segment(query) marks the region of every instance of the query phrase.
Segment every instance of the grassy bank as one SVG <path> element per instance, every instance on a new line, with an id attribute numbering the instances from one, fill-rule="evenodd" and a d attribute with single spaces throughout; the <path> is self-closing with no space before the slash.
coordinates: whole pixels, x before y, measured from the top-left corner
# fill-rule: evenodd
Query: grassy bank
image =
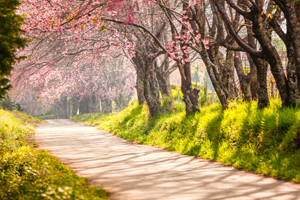
<path id="1" fill-rule="evenodd" d="M 257 173 L 290 180 L 300 183 L 300 109 L 296 108 L 281 108 L 279 100 L 273 100 L 270 106 L 262 110 L 257 108 L 257 102 L 247 103 L 231 103 L 230 109 L 223 111 L 220 104 L 216 104 L 202 108 L 200 113 L 190 116 L 185 116 L 184 105 L 175 104 L 177 111 L 170 114 L 163 114 L 157 117 L 147 120 L 147 110 L 146 106 L 140 106 L 133 104 L 121 112 L 112 114 L 104 115 L 94 114 L 82 115 L 74 117 L 74 121 L 87 121 L 88 125 L 98 126 L 99 129 L 103 129 L 111 132 L 122 138 L 132 141 L 147 145 L 152 145 L 184 154 L 191 155 L 214 160 L 239 168 L 253 171 Z"/>
<path id="2" fill-rule="evenodd" d="M 55 119 L 54 114 L 50 114 L 52 115 L 48 115 L 38 116 L 38 119 L 45 120 L 51 119 Z"/>
<path id="3" fill-rule="evenodd" d="M 88 186 L 86 178 L 81 178 L 75 175 L 74 172 L 61 163 L 58 159 L 52 156 L 46 150 L 39 150 L 35 148 L 36 144 L 32 140 L 34 133 L 34 124 L 42 121 L 18 112 L 9 112 L 0 109 L 0 199 L 41 199 L 45 200 L 60 199 L 106 199 L 106 190 Z"/>

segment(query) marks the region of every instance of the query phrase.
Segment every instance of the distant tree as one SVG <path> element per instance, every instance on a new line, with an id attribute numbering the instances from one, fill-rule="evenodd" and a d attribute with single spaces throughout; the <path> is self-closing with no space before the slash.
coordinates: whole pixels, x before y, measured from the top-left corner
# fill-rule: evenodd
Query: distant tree
<path id="1" fill-rule="evenodd" d="M 20 28 L 23 22 L 23 17 L 17 14 L 16 13 L 17 7 L 20 5 L 19 0 L 0 0 L 0 28 L 1 26 L 0 33 L 0 99 L 3 98 L 6 93 L 11 87 L 7 78 L 8 74 L 9 76 L 16 60 L 20 59 L 20 57 L 17 57 L 16 54 L 17 49 L 25 46 L 27 39 L 20 37 L 23 32 Z"/>

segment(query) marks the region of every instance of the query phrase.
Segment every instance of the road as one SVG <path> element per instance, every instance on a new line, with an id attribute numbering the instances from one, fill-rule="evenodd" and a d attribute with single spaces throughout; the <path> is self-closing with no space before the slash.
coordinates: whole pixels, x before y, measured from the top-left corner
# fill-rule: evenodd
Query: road
<path id="1" fill-rule="evenodd" d="M 234 199 L 239 200 L 261 199 L 280 200 L 300 200 L 300 185 L 289 182 L 274 179 L 232 168 L 219 163 L 167 151 L 153 147 L 140 145 L 129 142 L 119 138 L 105 131 L 98 130 L 94 127 L 88 127 L 70 120 L 48 120 L 47 123 L 39 125 L 36 130 L 36 139 L 41 149 L 46 149 L 75 171 L 78 175 L 87 177 L 92 185 L 103 187 L 112 192 L 110 198 L 114 200 L 230 200 Z"/>

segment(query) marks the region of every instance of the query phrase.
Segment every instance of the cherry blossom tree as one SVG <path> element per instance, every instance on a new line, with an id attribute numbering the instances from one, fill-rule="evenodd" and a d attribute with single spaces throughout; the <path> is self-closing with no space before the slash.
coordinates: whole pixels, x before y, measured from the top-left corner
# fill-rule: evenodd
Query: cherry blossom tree
<path id="1" fill-rule="evenodd" d="M 300 6 L 298 1 L 262 0 L 253 1 L 243 0 L 190 0 L 186 1 L 180 0 L 171 1 L 153 0 L 147 1 L 125 0 L 91 0 L 87 1 L 75 0 L 23 0 L 19 11 L 26 19 L 26 36 L 32 41 L 25 51 L 20 52 L 20 56 L 27 55 L 29 59 L 18 64 L 13 75 L 15 83 L 23 87 L 30 86 L 44 88 L 41 92 L 44 96 L 51 96 L 56 99 L 62 96 L 67 98 L 76 94 L 76 98 L 83 99 L 87 96 L 103 99 L 109 99 L 120 105 L 117 94 L 122 94 L 135 84 L 140 104 L 147 103 L 152 116 L 160 114 L 161 106 L 161 93 L 164 98 L 171 96 L 169 76 L 175 69 L 179 70 L 181 78 L 181 89 L 184 95 L 187 115 L 199 111 L 199 89 L 193 88 L 191 76 L 192 61 L 194 57 L 200 57 L 204 63 L 217 94 L 224 108 L 228 108 L 228 102 L 236 98 L 239 93 L 235 73 L 237 74 L 243 97 L 247 101 L 258 98 L 260 107 L 269 105 L 268 89 L 266 77 L 269 64 L 277 86 L 284 106 L 299 104 L 299 44 L 298 31 L 299 16 L 297 12 Z M 125 79 L 124 91 L 104 90 L 111 87 L 103 83 L 113 79 L 106 77 L 118 69 L 112 67 L 115 57 L 126 56 L 136 73 L 136 82 L 132 81 L 132 71 L 126 76 L 124 65 L 117 65 L 122 75 L 115 74 L 119 81 Z M 288 57 L 287 74 L 285 73 L 281 59 L 278 52 L 272 42 L 275 33 L 286 45 Z M 245 72 L 241 63 L 241 55 L 247 55 L 250 68 L 250 72 Z M 286 28 L 280 24 L 287 20 Z"/>

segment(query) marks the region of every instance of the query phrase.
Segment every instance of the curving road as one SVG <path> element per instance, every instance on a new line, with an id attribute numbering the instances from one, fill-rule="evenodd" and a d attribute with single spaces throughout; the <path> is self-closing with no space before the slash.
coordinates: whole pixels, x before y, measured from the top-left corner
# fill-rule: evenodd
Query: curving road
<path id="1" fill-rule="evenodd" d="M 118 200 L 226 200 L 230 199 L 243 200 L 257 199 L 278 200 L 300 200 L 300 185 L 265 177 L 225 166 L 222 164 L 163 150 L 158 148 L 134 144 L 119 138 L 105 131 L 100 131 L 93 127 L 87 127 L 69 120 L 48 120 L 47 123 L 39 125 L 36 131 L 36 140 L 42 149 L 46 149 L 59 158 L 63 162 L 73 169 L 76 173 L 89 179 L 91 184 L 102 187 L 112 192 L 110 198 Z"/>

